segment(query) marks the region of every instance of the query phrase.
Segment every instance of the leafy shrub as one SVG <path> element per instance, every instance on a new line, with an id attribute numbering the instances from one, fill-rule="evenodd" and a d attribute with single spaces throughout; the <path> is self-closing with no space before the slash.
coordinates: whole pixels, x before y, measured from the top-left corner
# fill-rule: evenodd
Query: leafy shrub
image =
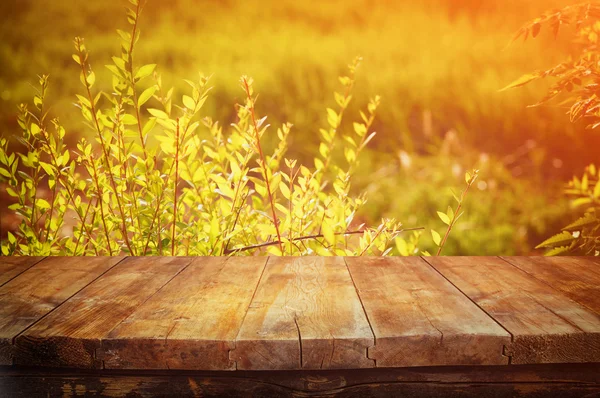
<path id="1" fill-rule="evenodd" d="M 526 24 L 517 31 L 514 40 L 522 36 L 527 39 L 529 35 L 536 37 L 544 25 L 551 29 L 556 37 L 563 26 L 572 25 L 575 31 L 574 43 L 578 51 L 577 57 L 568 59 L 545 71 L 537 71 L 522 76 L 509 85 L 505 89 L 523 86 L 533 81 L 547 77 L 555 79 L 546 96 L 533 106 L 538 106 L 558 97 L 563 97 L 562 104 L 569 105 L 568 114 L 572 123 L 582 119 L 588 122 L 588 129 L 597 129 L 600 125 L 600 70 L 598 66 L 600 61 L 599 39 L 600 35 L 600 4 L 588 2 L 551 11 Z M 600 255 L 600 185 L 597 168 L 592 164 L 586 168 L 581 179 L 574 177 L 565 191 L 572 199 L 572 207 L 579 211 L 580 216 L 577 220 L 563 228 L 561 232 L 542 242 L 537 248 L 549 248 L 548 255 L 570 253 L 590 255 Z"/>
<path id="2" fill-rule="evenodd" d="M 351 99 L 359 58 L 349 65 L 349 75 L 339 78 L 343 91 L 334 93 L 336 109 L 327 108 L 327 128 L 320 130 L 319 152 L 311 169 L 285 156 L 292 124 L 285 123 L 276 130 L 277 144 L 270 153 L 260 144 L 269 127 L 265 117 L 259 117 L 252 79 L 245 76 L 239 81 L 246 100 L 237 106 L 237 119 L 226 132 L 219 123 L 200 115 L 209 93 L 209 78 L 201 74 L 194 80 L 184 80 L 190 86 L 178 103 L 173 90 L 164 86 L 155 64 L 134 65 L 134 50 L 140 34 L 138 23 L 141 7 L 139 0 L 129 0 L 133 7 L 127 11 L 131 32 L 118 31 L 122 53 L 106 66 L 112 75 L 111 92 L 98 90 L 88 51 L 83 38 L 76 38 L 74 60 L 79 66 L 83 95 L 77 95 L 77 104 L 86 125 L 95 135 L 95 143 L 82 138 L 74 151 L 65 145 L 66 130 L 57 118 L 48 121 L 47 107 L 48 76 L 41 76 L 32 111 L 26 104 L 20 105 L 18 120 L 22 133 L 19 139 L 24 148 L 21 152 L 10 152 L 7 139 L 0 140 L 0 177 L 8 183 L 7 193 L 17 201 L 9 206 L 22 218 L 17 234 L 10 233 L 2 248 L 2 254 L 45 255 L 220 255 L 258 253 L 301 255 L 415 254 L 419 233 L 401 238 L 402 225 L 394 220 L 383 220 L 376 228 L 355 224 L 355 215 L 365 203 L 365 196 L 351 197 L 350 192 L 352 177 L 358 167 L 360 154 L 375 135 L 371 128 L 381 99 L 375 96 L 353 124 L 353 132 L 340 137 L 338 131 Z M 448 234 L 460 214 L 447 212 Z M 333 161 L 336 148 L 342 149 L 344 160 L 340 165 Z M 474 174 L 467 177 L 468 187 L 475 180 Z M 438 254 L 445 244 L 440 239 Z"/>

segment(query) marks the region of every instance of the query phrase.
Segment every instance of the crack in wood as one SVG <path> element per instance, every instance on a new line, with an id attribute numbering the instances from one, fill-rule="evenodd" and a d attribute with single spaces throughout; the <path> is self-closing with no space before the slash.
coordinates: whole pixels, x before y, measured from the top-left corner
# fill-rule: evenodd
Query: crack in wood
<path id="1" fill-rule="evenodd" d="M 303 368 L 303 355 L 302 340 L 300 328 L 298 324 L 295 314 L 293 319 L 297 330 L 298 335 L 299 349 L 299 362 L 300 368 Z"/>

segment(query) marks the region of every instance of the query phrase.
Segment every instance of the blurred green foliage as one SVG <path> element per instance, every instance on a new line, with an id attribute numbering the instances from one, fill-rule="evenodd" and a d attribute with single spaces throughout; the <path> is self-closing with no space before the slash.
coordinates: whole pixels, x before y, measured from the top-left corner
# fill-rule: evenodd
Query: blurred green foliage
<path id="1" fill-rule="evenodd" d="M 384 216 L 402 220 L 407 227 L 440 225 L 435 212 L 453 202 L 448 189 L 464 184 L 461 171 L 476 166 L 481 169 L 480 186 L 466 202 L 466 212 L 446 247 L 444 254 L 507 254 L 528 253 L 551 226 L 561 224 L 564 205 L 556 197 L 556 185 L 576 168 L 589 162 L 600 139 L 565 121 L 555 107 L 525 108 L 539 97 L 545 86 L 532 86 L 508 95 L 497 91 L 521 72 L 559 61 L 569 46 L 559 38 L 551 47 L 521 42 L 505 49 L 513 33 L 527 18 L 536 16 L 549 7 L 567 2 L 558 0 L 507 3 L 499 0 L 477 1 L 369 2 L 365 0 L 320 2 L 212 0 L 201 2 L 186 0 L 163 2 L 149 0 L 142 14 L 142 38 L 136 50 L 136 64 L 157 62 L 166 84 L 182 94 L 185 84 L 182 79 L 196 76 L 198 70 L 213 75 L 211 96 L 203 112 L 226 125 L 235 121 L 234 103 L 242 101 L 238 84 L 240 74 L 252 75 L 261 94 L 256 108 L 276 126 L 288 121 L 295 124 L 289 137 L 289 155 L 303 163 L 310 162 L 318 144 L 318 129 L 327 124 L 323 108 L 334 103 L 331 95 L 348 61 L 361 54 L 365 61 L 354 90 L 355 99 L 348 110 L 351 121 L 374 93 L 383 96 L 374 128 L 378 133 L 355 175 L 355 191 L 367 190 L 369 201 L 360 217 L 370 222 Z M 49 73 L 52 84 L 47 100 L 52 105 L 51 116 L 59 116 L 72 145 L 86 133 L 72 104 L 79 86 L 77 65 L 71 60 L 71 40 L 75 35 L 85 36 L 98 81 L 110 82 L 110 73 L 104 66 L 119 49 L 115 29 L 124 26 L 123 1 L 113 0 L 105 2 L 8 0 L 1 2 L 0 51 L 0 135 L 7 136 L 18 130 L 15 116 L 16 104 L 30 100 L 36 74 Z M 450 130 L 456 145 L 450 150 L 443 149 Z M 352 130 L 348 121 L 340 129 Z M 554 41 L 549 34 L 540 40 Z M 410 168 L 402 160 L 410 157 Z"/>

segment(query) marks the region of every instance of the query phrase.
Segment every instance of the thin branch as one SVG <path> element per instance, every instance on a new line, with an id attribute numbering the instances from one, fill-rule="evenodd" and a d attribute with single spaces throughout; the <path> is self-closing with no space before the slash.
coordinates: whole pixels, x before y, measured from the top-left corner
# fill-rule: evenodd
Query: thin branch
<path id="1" fill-rule="evenodd" d="M 228 250 L 223 253 L 226 255 L 266 247 L 275 245 L 279 245 L 283 244 L 283 241 L 276 240 L 253 245 L 247 246 L 239 248 L 233 249 Z M 324 238 L 324 234 L 317 234 L 311 235 L 298 237 L 290 239 L 291 242 L 309 240 L 313 239 Z M 350 231 L 335 233 L 335 235 L 347 235 L 362 234 L 367 230 L 356 230 L 354 231 Z M 410 228 L 402 229 L 395 232 L 399 233 L 408 231 L 423 230 L 425 227 L 415 227 L 414 228 Z"/>
<path id="2" fill-rule="evenodd" d="M 242 79 L 249 103 L 249 108 L 255 133 L 256 144 L 259 154 L 263 173 L 270 204 L 273 218 L 273 223 L 277 234 L 279 247 L 282 254 L 284 253 L 283 248 L 280 231 L 279 230 L 278 219 L 275 208 L 275 205 L 269 179 L 268 167 L 260 142 L 260 135 L 255 115 L 254 103 L 255 99 L 252 97 L 248 81 L 245 77 Z"/>

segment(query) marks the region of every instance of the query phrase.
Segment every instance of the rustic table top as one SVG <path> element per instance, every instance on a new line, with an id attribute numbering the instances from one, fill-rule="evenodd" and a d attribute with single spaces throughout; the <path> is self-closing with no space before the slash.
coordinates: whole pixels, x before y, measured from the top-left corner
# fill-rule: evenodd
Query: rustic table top
<path id="1" fill-rule="evenodd" d="M 109 369 L 270 370 L 387 368 L 394 367 L 529 364 L 600 362 L 600 258 L 588 257 L 385 257 L 194 257 L 0 257 L 0 365 L 22 365 Z"/>

